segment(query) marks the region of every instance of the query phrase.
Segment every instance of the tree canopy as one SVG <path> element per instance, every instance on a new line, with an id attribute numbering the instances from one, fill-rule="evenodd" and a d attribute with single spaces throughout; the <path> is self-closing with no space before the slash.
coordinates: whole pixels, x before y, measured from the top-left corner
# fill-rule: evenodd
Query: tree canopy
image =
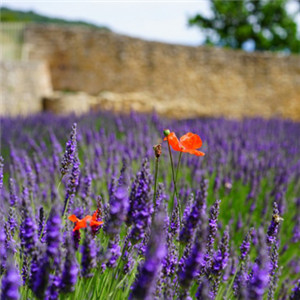
<path id="1" fill-rule="evenodd" d="M 300 35 L 297 30 L 296 13 L 293 15 L 288 13 L 287 8 L 288 0 L 246 0 L 232 1 L 210 0 L 212 16 L 208 17 L 198 14 L 188 20 L 191 26 L 198 26 L 205 33 L 205 43 L 208 44 L 228 47 L 236 49 L 243 48 L 248 44 L 252 44 L 254 50 L 289 51 L 291 52 L 300 53 Z"/>
<path id="2" fill-rule="evenodd" d="M 25 11 L 12 9 L 5 7 L 1 7 L 0 10 L 0 21 L 3 22 L 20 22 L 27 23 L 31 22 L 36 23 L 53 24 L 66 25 L 79 25 L 87 27 L 98 28 L 109 31 L 108 27 L 103 26 L 99 26 L 92 23 L 87 22 L 78 20 L 72 21 L 67 20 L 59 18 L 53 18 L 38 14 L 33 11 Z"/>

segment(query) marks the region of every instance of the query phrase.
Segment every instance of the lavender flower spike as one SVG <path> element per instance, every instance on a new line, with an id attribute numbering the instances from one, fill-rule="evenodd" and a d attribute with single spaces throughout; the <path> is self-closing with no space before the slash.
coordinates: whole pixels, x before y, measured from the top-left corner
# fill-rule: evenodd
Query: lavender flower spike
<path id="1" fill-rule="evenodd" d="M 3 174 L 4 160 L 2 156 L 0 156 L 0 190 L 2 189 L 3 183 Z"/>
<path id="2" fill-rule="evenodd" d="M 66 293 L 74 291 L 78 273 L 78 265 L 75 257 L 75 253 L 74 248 L 72 244 L 72 238 L 69 236 L 67 236 L 66 241 L 66 246 L 67 250 L 65 260 L 62 276 L 62 279 L 60 285 L 61 290 Z"/>
<path id="3" fill-rule="evenodd" d="M 70 200 L 75 196 L 73 196 L 76 192 L 76 190 L 79 184 L 79 179 L 80 171 L 79 167 L 80 163 L 77 153 L 74 155 L 73 164 L 73 165 L 70 177 L 69 176 L 69 180 L 66 194 L 64 204 L 62 215 L 63 216 L 68 209 Z"/>
<path id="4" fill-rule="evenodd" d="M 213 205 L 211 208 L 210 212 L 210 216 L 208 224 L 208 234 L 207 238 L 206 251 L 205 260 L 206 264 L 205 268 L 208 269 L 210 268 L 211 259 L 213 247 L 215 239 L 216 234 L 218 229 L 217 226 L 217 222 L 219 213 L 220 205 L 221 200 L 217 200 Z"/>
<path id="5" fill-rule="evenodd" d="M 264 233 L 261 227 L 258 232 L 259 238 L 259 249 L 258 256 L 254 265 L 252 269 L 252 275 L 249 281 L 248 288 L 248 299 L 253 299 L 262 300 L 265 290 L 268 285 L 269 279 L 269 264 L 267 246 L 264 237 Z"/>
<path id="6" fill-rule="evenodd" d="M 300 279 L 299 279 L 295 286 L 292 290 L 292 292 L 289 298 L 289 300 L 295 300 L 300 299 Z"/>
<path id="7" fill-rule="evenodd" d="M 77 143 L 77 138 L 76 140 L 77 132 L 77 125 L 75 122 L 72 127 L 72 132 L 71 130 L 70 138 L 66 144 L 66 149 L 63 158 L 61 162 L 61 167 L 60 172 L 61 170 L 61 175 L 63 176 L 68 172 L 70 164 L 72 164 L 74 159 L 75 151 L 76 153 Z"/>
<path id="8" fill-rule="evenodd" d="M 145 237 L 145 233 L 150 224 L 151 220 L 151 216 L 153 209 L 152 205 L 151 186 L 152 182 L 149 167 L 148 161 L 146 158 L 143 163 L 142 170 L 138 173 L 137 178 L 139 178 L 137 183 L 137 187 L 131 192 L 130 197 L 130 205 L 128 214 L 128 218 L 132 220 L 131 223 L 133 224 L 132 229 L 130 233 L 130 239 L 132 242 L 134 244 L 141 240 Z"/>
<path id="9" fill-rule="evenodd" d="M 280 221 L 284 220 L 279 216 L 279 212 L 277 203 L 275 202 L 274 201 L 273 207 L 273 211 L 272 220 L 270 225 L 268 229 L 266 239 L 268 246 L 270 246 L 276 242 L 276 239 L 278 232 Z"/>
<path id="10" fill-rule="evenodd" d="M 61 239 L 61 235 L 60 233 L 61 227 L 61 219 L 59 214 L 56 208 L 56 206 L 54 206 L 51 211 L 47 224 L 46 243 L 47 241 L 47 254 L 49 258 L 51 258 L 56 259 L 59 254 L 59 247 Z"/>
<path id="11" fill-rule="evenodd" d="M 249 253 L 250 250 L 251 236 L 253 229 L 252 227 L 249 232 L 247 234 L 242 243 L 240 247 L 240 254 L 241 252 L 240 259 L 243 263 L 244 262 Z"/>
<path id="12" fill-rule="evenodd" d="M 1 290 L 1 300 L 18 300 L 20 297 L 19 291 L 19 287 L 21 284 L 21 280 L 18 272 L 12 261 L 12 256 L 8 261 L 7 270 L 5 274 L 2 279 Z"/>
<path id="13" fill-rule="evenodd" d="M 110 200 L 110 209 L 108 221 L 105 224 L 104 229 L 109 235 L 113 236 L 119 234 L 123 222 L 125 222 L 129 203 L 128 202 L 128 197 L 127 188 L 124 186 L 119 186 L 111 197 Z"/>
<path id="14" fill-rule="evenodd" d="M 213 258 L 212 265 L 212 271 L 211 269 L 213 276 L 212 293 L 214 297 L 217 295 L 218 289 L 220 284 L 222 272 L 225 268 L 227 265 L 229 254 L 229 232 L 228 227 L 227 227 L 222 238 L 222 240 L 218 250 L 215 254 Z"/>
<path id="15" fill-rule="evenodd" d="M 93 275 L 92 270 L 96 265 L 96 247 L 95 242 L 92 236 L 92 230 L 90 226 L 88 224 L 87 229 L 88 229 L 86 233 L 84 241 L 82 247 L 82 257 L 81 264 L 82 270 L 81 268 L 81 273 L 83 277 L 92 277 Z"/>
<path id="16" fill-rule="evenodd" d="M 166 251 L 164 240 L 164 230 L 162 230 L 164 223 L 165 218 L 163 213 L 159 212 L 155 217 L 151 233 L 151 236 L 147 248 L 144 262 L 139 271 L 137 278 L 135 282 L 131 293 L 128 299 L 141 299 L 148 300 L 153 299 L 153 286 L 155 282 L 156 278 L 159 273 L 161 267 L 162 259 L 164 258 Z"/>

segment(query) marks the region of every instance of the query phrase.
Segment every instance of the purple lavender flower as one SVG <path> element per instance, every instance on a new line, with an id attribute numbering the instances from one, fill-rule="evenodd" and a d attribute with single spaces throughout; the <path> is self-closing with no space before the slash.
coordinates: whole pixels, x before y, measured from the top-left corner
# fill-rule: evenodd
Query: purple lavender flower
<path id="1" fill-rule="evenodd" d="M 240 259 L 241 261 L 245 261 L 245 259 L 248 255 L 250 250 L 251 236 L 253 229 L 250 229 L 250 230 L 247 234 L 240 247 L 240 254 L 241 252 Z"/>
<path id="2" fill-rule="evenodd" d="M 247 285 L 249 278 L 247 271 L 245 268 L 241 268 L 236 275 L 233 286 L 234 294 L 237 298 L 238 299 L 248 299 L 247 296 Z"/>
<path id="3" fill-rule="evenodd" d="M 35 294 L 39 299 L 43 299 L 47 288 L 49 283 L 49 279 L 51 268 L 51 266 L 48 258 L 45 254 L 39 262 L 39 268 L 37 272 L 36 273 L 35 281 L 33 282 L 33 286 L 32 288 Z"/>
<path id="4" fill-rule="evenodd" d="M 127 188 L 124 186 L 119 186 L 111 197 L 110 200 L 110 206 L 109 217 L 107 221 L 106 221 L 104 225 L 104 229 L 110 236 L 114 236 L 119 234 L 122 224 L 125 222 L 128 208 L 128 195 Z"/>
<path id="5" fill-rule="evenodd" d="M 8 263 L 6 272 L 2 279 L 1 290 L 1 300 L 17 300 L 20 298 L 19 289 L 21 282 L 19 274 L 17 269 L 14 265 L 12 261 L 12 258 L 10 258 Z"/>
<path id="6" fill-rule="evenodd" d="M 0 222 L 0 275 L 3 274 L 4 270 L 5 270 L 6 258 L 6 253 L 7 251 L 5 243 L 6 241 L 6 235 L 4 229 L 4 227 L 1 221 Z"/>
<path id="7" fill-rule="evenodd" d="M 298 213 L 295 215 L 296 221 L 295 219 L 295 224 L 293 230 L 292 242 L 295 243 L 299 242 L 300 240 L 300 216 Z"/>
<path id="8" fill-rule="evenodd" d="M 205 243 L 204 243 L 206 232 L 206 224 L 207 220 L 205 208 L 205 204 L 203 204 L 199 216 L 200 223 L 199 225 L 194 239 L 194 243 L 191 247 L 191 250 L 189 251 L 187 246 L 185 250 L 188 254 L 184 254 L 183 259 L 181 259 L 179 268 L 178 269 L 178 280 L 181 287 L 180 293 L 180 297 L 184 299 L 189 297 L 189 288 L 195 278 L 199 276 L 199 269 L 204 263 L 204 249 Z"/>
<path id="9" fill-rule="evenodd" d="M 32 169 L 29 158 L 26 155 L 25 158 L 25 170 L 27 182 L 28 189 L 31 195 L 33 193 L 35 181 L 34 183 L 34 177 Z"/>
<path id="10" fill-rule="evenodd" d="M 95 242 L 92 236 L 91 226 L 87 226 L 87 231 L 83 243 L 81 251 L 82 252 L 81 267 L 81 272 L 82 276 L 88 278 L 93 276 L 92 270 L 96 265 L 96 254 L 97 254 Z"/>
<path id="11" fill-rule="evenodd" d="M 61 227 L 61 218 L 59 214 L 58 213 L 56 206 L 54 206 L 51 211 L 47 223 L 46 241 L 47 245 L 47 253 L 48 257 L 54 259 L 58 259 L 59 255 L 59 248 L 61 240 L 61 232 L 60 234 Z"/>
<path id="12" fill-rule="evenodd" d="M 188 297 L 189 293 L 189 289 L 193 279 L 198 275 L 198 269 L 203 259 L 203 254 L 202 252 L 203 248 L 201 244 L 198 239 L 198 238 L 201 234 L 201 232 L 197 232 L 199 233 L 196 233 L 196 238 L 195 243 L 191 250 L 189 251 L 190 253 L 185 257 L 181 263 L 181 267 L 179 268 L 178 277 L 179 284 L 181 285 L 181 298 L 185 298 Z"/>
<path id="13" fill-rule="evenodd" d="M 210 213 L 210 217 L 208 223 L 208 231 L 206 247 L 206 251 L 205 260 L 206 264 L 205 268 L 209 270 L 211 262 L 211 257 L 216 234 L 218 229 L 217 221 L 218 219 L 219 211 L 221 200 L 217 200 L 213 205 L 211 208 Z"/>
<path id="14" fill-rule="evenodd" d="M 154 216 L 159 209 L 162 204 L 163 206 L 163 202 L 164 204 L 167 198 L 166 193 L 165 195 L 165 191 L 164 184 L 162 183 L 158 183 L 157 193 L 156 198 L 156 204 L 155 211 L 153 215 Z"/>
<path id="15" fill-rule="evenodd" d="M 185 220 L 184 225 L 180 233 L 179 237 L 181 242 L 188 243 L 192 238 L 194 232 L 199 222 L 200 218 L 200 213 L 202 209 L 206 202 L 206 198 L 207 192 L 208 182 L 207 180 L 203 180 L 201 184 L 201 191 L 198 191 L 195 200 L 188 217 Z"/>
<path id="16" fill-rule="evenodd" d="M 170 279 L 176 271 L 176 269 L 178 261 L 178 250 L 174 242 L 174 238 L 175 236 L 171 229 L 169 229 L 170 225 L 169 218 L 167 214 L 166 213 L 165 222 L 166 230 L 165 228 L 166 233 L 167 253 L 162 262 L 163 267 L 162 270 L 162 275 L 164 280 L 167 281 L 168 276 Z"/>
<path id="17" fill-rule="evenodd" d="M 85 168 L 85 175 L 83 179 L 83 185 L 81 193 L 81 197 L 83 202 L 86 207 L 89 205 L 89 199 L 91 195 L 92 191 L 91 187 L 92 181 L 92 176 L 91 176 L 89 171 L 88 168 Z"/>
<path id="18" fill-rule="evenodd" d="M 61 279 L 60 274 L 56 274 L 59 272 L 56 269 L 55 274 L 50 274 L 49 279 L 49 286 L 46 292 L 45 299 L 46 300 L 55 300 L 59 299 L 59 291 Z"/>
<path id="19" fill-rule="evenodd" d="M 207 278 L 205 276 L 204 278 L 200 283 L 197 291 L 195 297 L 196 295 L 196 299 L 201 300 L 206 300 L 211 298 L 211 295 L 209 291 L 210 289 L 210 284 Z"/>
<path id="20" fill-rule="evenodd" d="M 76 134 L 77 136 L 77 125 L 75 122 L 72 127 L 72 129 L 70 137 L 66 144 L 66 148 L 63 159 L 62 159 L 61 163 L 61 167 L 60 172 L 61 170 L 61 175 L 63 176 L 68 173 L 69 167 L 73 162 L 76 151 L 77 143 Z"/>
<path id="21" fill-rule="evenodd" d="M 61 291 L 65 292 L 66 293 L 74 291 L 76 282 L 77 280 L 78 270 L 79 272 L 77 261 L 76 261 L 74 248 L 72 244 L 72 240 L 70 236 L 67 236 L 66 241 L 66 255 L 63 269 L 61 282 L 60 285 Z"/>
<path id="22" fill-rule="evenodd" d="M 272 220 L 267 232 L 266 241 L 269 246 L 275 243 L 276 241 L 277 236 L 280 222 L 283 219 L 279 216 L 279 212 L 278 207 L 276 202 L 274 202 L 273 205 L 273 211 Z"/>
<path id="23" fill-rule="evenodd" d="M 127 255 L 125 253 L 123 257 L 125 258 L 125 262 L 123 270 L 124 274 L 125 274 L 129 273 L 132 269 L 134 265 L 133 254 L 132 252 L 128 252 Z"/>
<path id="24" fill-rule="evenodd" d="M 237 273 L 235 277 L 233 287 L 235 296 L 242 299 L 246 297 L 245 290 L 246 283 L 247 279 L 247 275 L 248 275 L 246 271 L 247 260 L 249 256 L 250 249 L 252 236 L 253 228 L 251 228 L 244 239 L 240 247 L 240 259 L 239 257 L 240 263 L 240 268 Z"/>
<path id="25" fill-rule="evenodd" d="M 72 234 L 73 241 L 74 245 L 74 249 L 77 250 L 78 250 L 80 242 L 81 236 L 81 235 L 79 230 L 75 230 L 77 231 L 73 231 Z"/>
<path id="26" fill-rule="evenodd" d="M 298 282 L 297 282 L 292 290 L 292 292 L 289 298 L 289 300 L 296 300 L 300 299 L 300 280 L 299 278 Z"/>
<path id="27" fill-rule="evenodd" d="M 25 208 L 25 214 L 22 221 L 20 231 L 21 244 L 24 250 L 25 254 L 31 254 L 32 252 L 35 248 L 37 244 L 38 239 L 37 235 L 37 231 L 36 224 L 32 217 L 31 209 L 29 206 L 26 210 Z"/>
<path id="28" fill-rule="evenodd" d="M 79 184 L 79 180 L 80 170 L 79 168 L 80 162 L 78 158 L 78 155 L 75 153 L 74 155 L 72 171 L 68 181 L 68 184 L 66 193 L 62 215 L 67 211 L 69 211 L 69 208 L 72 203 L 72 198 L 73 200 L 74 195 Z"/>
<path id="29" fill-rule="evenodd" d="M 42 242 L 45 242 L 45 238 L 46 228 L 45 223 L 44 208 L 42 207 L 41 206 L 39 212 L 38 229 L 38 236 Z"/>
<path id="30" fill-rule="evenodd" d="M 34 152 L 33 157 L 34 168 L 36 179 L 36 184 L 38 184 L 38 185 L 42 183 L 43 182 L 43 178 L 41 172 L 41 167 L 38 157 L 39 156 L 35 153 Z"/>
<path id="31" fill-rule="evenodd" d="M 142 170 L 137 174 L 136 179 L 132 187 L 129 200 L 129 209 L 127 219 L 128 219 L 127 224 L 129 225 L 133 225 L 130 236 L 130 238 L 134 244 L 135 243 L 144 238 L 146 229 L 150 225 L 151 219 L 151 215 L 153 210 L 152 206 L 151 187 L 152 181 L 149 168 L 148 161 L 149 160 L 145 159 L 142 166 Z"/>
<path id="32" fill-rule="evenodd" d="M 219 248 L 215 254 L 212 260 L 211 273 L 213 278 L 212 279 L 212 295 L 215 297 L 217 294 L 220 283 L 222 272 L 225 268 L 227 265 L 229 254 L 229 232 L 227 227 L 223 235 Z"/>
<path id="33" fill-rule="evenodd" d="M 164 216 L 162 212 L 159 212 L 155 217 L 151 232 L 151 236 L 146 251 L 145 260 L 143 264 L 139 269 L 139 271 L 131 293 L 128 299 L 143 299 L 148 300 L 152 299 L 153 285 L 158 274 L 160 270 L 162 260 L 165 255 L 166 251 L 164 241 L 164 231 L 162 230 L 164 222 Z"/>
<path id="34" fill-rule="evenodd" d="M 23 285 L 25 285 L 29 277 L 29 264 L 28 260 L 29 260 L 28 256 L 24 255 L 22 265 L 22 269 L 21 273 L 23 281 Z"/>
<path id="35" fill-rule="evenodd" d="M 247 295 L 249 299 L 253 299 L 262 300 L 265 290 L 268 285 L 269 279 L 269 267 L 268 254 L 266 243 L 264 237 L 263 229 L 261 227 L 258 232 L 259 242 L 259 250 L 257 259 L 253 266 L 250 279 L 248 285 L 248 295 Z"/>
<path id="36" fill-rule="evenodd" d="M 116 263 L 121 254 L 121 249 L 119 245 L 119 238 L 115 238 L 114 240 L 110 240 L 109 243 L 107 250 L 108 254 L 108 258 L 107 267 L 112 268 L 114 268 L 116 265 Z"/>
<path id="37" fill-rule="evenodd" d="M 127 186 L 129 181 L 128 175 L 126 171 L 127 171 L 128 164 L 125 158 L 123 158 L 123 163 L 121 171 L 120 170 L 120 175 L 118 181 L 118 185 L 121 186 L 119 185 Z"/>
<path id="38" fill-rule="evenodd" d="M 236 230 L 239 231 L 243 226 L 242 218 L 241 213 L 239 213 L 238 218 L 236 225 Z"/>
<path id="39" fill-rule="evenodd" d="M 3 174 L 4 160 L 2 156 L 0 156 L 0 190 L 2 189 L 3 185 Z"/>
<path id="40" fill-rule="evenodd" d="M 39 259 L 40 253 L 38 252 L 41 252 L 37 250 L 33 252 L 31 261 L 30 270 L 29 281 L 29 285 L 32 289 L 33 288 L 39 268 L 39 263 L 40 263 Z M 23 276 L 23 281 L 25 285 L 26 283 L 27 276 Z"/>
<path id="41" fill-rule="evenodd" d="M 53 162 L 55 171 L 57 168 L 58 170 L 59 164 L 59 158 L 58 158 L 63 149 L 62 149 L 61 145 L 57 139 L 57 138 L 53 132 L 51 130 L 49 135 L 50 137 L 50 141 L 52 146 L 53 152 Z"/>
<path id="42" fill-rule="evenodd" d="M 14 180 L 11 177 L 9 180 L 9 191 L 10 199 L 9 197 L 10 201 L 10 206 L 14 207 L 15 205 L 18 201 L 18 197 L 16 193 L 15 184 Z"/>
<path id="43" fill-rule="evenodd" d="M 68 195 L 75 194 L 76 192 L 76 190 L 79 184 L 79 180 L 80 170 L 79 165 L 80 167 L 80 162 L 77 154 L 74 154 L 73 164 L 72 171 L 70 177 L 68 181 L 67 192 Z"/>
<path id="44" fill-rule="evenodd" d="M 269 275 L 269 285 L 268 296 L 268 300 L 274 299 L 274 297 L 275 291 L 277 287 L 278 277 L 278 249 L 279 247 L 278 242 L 274 244 L 271 254 L 271 259 Z"/>
<path id="45" fill-rule="evenodd" d="M 217 191 L 218 191 L 221 185 L 220 171 L 219 169 L 216 175 L 213 188 L 215 194 Z"/>

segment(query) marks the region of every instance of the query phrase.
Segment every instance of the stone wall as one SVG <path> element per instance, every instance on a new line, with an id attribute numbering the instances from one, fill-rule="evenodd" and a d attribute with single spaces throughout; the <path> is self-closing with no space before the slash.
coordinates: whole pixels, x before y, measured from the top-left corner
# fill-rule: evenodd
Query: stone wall
<path id="1" fill-rule="evenodd" d="M 32 61 L 28 62 L 14 61 L 0 61 L 0 115 L 26 115 L 34 113 L 41 112 L 43 108 L 41 97 L 49 95 L 52 93 L 52 88 L 49 70 L 47 64 L 43 62 L 36 62 Z"/>
<path id="2" fill-rule="evenodd" d="M 191 47 L 154 42 L 150 42 L 93 29 L 35 25 L 28 27 L 25 32 L 25 42 L 32 50 L 29 57 L 33 59 L 46 60 L 50 68 L 52 82 L 54 90 L 83 91 L 95 96 L 101 92 L 108 91 L 115 93 L 145 93 L 153 98 L 172 115 L 172 110 L 176 112 L 177 117 L 212 116 L 240 117 L 245 116 L 262 116 L 266 117 L 279 116 L 300 120 L 300 56 L 286 56 L 267 53 L 253 53 L 204 47 Z M 182 113 L 178 112 L 178 103 Z"/>

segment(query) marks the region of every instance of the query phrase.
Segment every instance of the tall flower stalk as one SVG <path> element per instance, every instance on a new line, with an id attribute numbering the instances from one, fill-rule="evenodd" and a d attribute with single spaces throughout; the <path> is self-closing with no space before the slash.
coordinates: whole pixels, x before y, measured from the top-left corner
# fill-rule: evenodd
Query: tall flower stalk
<path id="1" fill-rule="evenodd" d="M 177 198 L 178 207 L 179 205 L 180 207 L 178 195 L 176 182 L 176 178 L 175 174 L 174 169 L 173 159 L 168 136 L 170 135 L 170 130 L 166 129 L 168 130 L 164 130 L 164 134 L 166 138 L 168 144 L 168 148 L 170 160 L 172 173 L 172 176 L 174 188 L 174 192 Z M 175 197 L 173 196 L 171 200 L 170 211 L 172 213 L 174 206 L 174 201 Z M 179 209 L 179 214 L 181 211 L 181 209 Z M 181 216 L 180 219 L 181 221 Z"/>
<path id="2" fill-rule="evenodd" d="M 159 160 L 161 153 L 161 144 L 156 144 L 158 145 L 153 146 L 153 148 L 155 155 L 155 170 L 154 187 L 153 202 L 154 208 L 154 212 L 156 208 L 156 202 L 157 190 L 157 186 L 158 172 Z"/>
<path id="3" fill-rule="evenodd" d="M 202 142 L 201 138 L 197 135 L 190 132 L 184 135 L 178 140 L 174 132 L 170 132 L 170 129 L 164 130 L 165 139 L 168 144 L 169 153 L 171 165 L 173 182 L 174 186 L 174 192 L 176 196 L 179 213 L 180 221 L 181 224 L 182 213 L 181 204 L 180 200 L 178 196 L 177 183 L 177 179 L 181 158 L 183 152 L 189 153 L 193 155 L 200 156 L 204 156 L 205 154 L 197 149 L 202 146 Z M 173 150 L 180 152 L 176 172 L 176 174 L 174 170 L 174 165 L 170 146 L 172 146 Z M 170 210 L 172 214 L 174 205 L 174 201 L 175 197 L 174 198 L 174 194 L 171 201 Z"/>

